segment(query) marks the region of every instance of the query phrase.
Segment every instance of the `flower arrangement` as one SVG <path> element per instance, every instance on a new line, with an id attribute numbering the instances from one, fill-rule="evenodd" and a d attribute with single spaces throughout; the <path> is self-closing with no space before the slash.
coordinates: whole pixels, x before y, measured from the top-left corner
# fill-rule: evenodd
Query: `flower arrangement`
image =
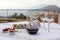
<path id="1" fill-rule="evenodd" d="M 19 29 L 26 28 L 27 25 L 25 24 L 13 24 L 13 28 L 5 28 L 1 31 L 6 32 L 14 32 L 16 30 L 14 29 Z"/>
<path id="2" fill-rule="evenodd" d="M 2 30 L 4 31 L 2 32 L 14 32 L 13 28 L 6 28 Z"/>
<path id="3" fill-rule="evenodd" d="M 21 29 L 26 28 L 27 25 L 25 24 L 17 24 L 16 29 Z"/>

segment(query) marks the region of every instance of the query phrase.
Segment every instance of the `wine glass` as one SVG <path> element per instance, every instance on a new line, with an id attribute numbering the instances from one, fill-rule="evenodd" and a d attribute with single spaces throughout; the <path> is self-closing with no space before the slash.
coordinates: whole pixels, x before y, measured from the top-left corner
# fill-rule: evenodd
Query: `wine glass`
<path id="1" fill-rule="evenodd" d="M 40 15 L 42 22 L 43 20 L 43 28 L 46 29 L 45 26 L 45 22 L 46 18 L 45 13 L 43 13 Z"/>
<path id="2" fill-rule="evenodd" d="M 46 21 L 48 21 L 48 32 L 50 32 L 50 23 L 53 22 L 53 14 L 49 13 L 48 13 L 46 17 L 47 17 Z"/>

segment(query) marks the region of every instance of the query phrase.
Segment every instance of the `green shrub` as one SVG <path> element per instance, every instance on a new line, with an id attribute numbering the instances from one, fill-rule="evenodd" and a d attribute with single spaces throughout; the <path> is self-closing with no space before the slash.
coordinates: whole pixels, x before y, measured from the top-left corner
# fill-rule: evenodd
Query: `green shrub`
<path id="1" fill-rule="evenodd" d="M 20 19 L 26 19 L 26 17 L 27 16 L 23 15 L 23 13 L 20 13 L 18 16 L 17 13 L 14 14 L 9 16 L 9 18 L 13 18 Z"/>

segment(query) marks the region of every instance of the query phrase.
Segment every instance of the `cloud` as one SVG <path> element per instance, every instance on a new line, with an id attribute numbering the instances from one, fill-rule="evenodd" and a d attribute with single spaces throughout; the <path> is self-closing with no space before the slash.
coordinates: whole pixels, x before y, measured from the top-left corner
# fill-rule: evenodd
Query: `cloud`
<path id="1" fill-rule="evenodd" d="M 60 7 L 60 3 L 59 5 L 60 1 L 60 0 L 50 0 L 45 4 L 52 5 L 56 5 Z"/>
<path id="2" fill-rule="evenodd" d="M 59 0 L 58 1 L 56 0 L 0 0 L 0 9 L 17 9 L 24 8 L 28 8 L 39 5 L 46 4 L 52 4 L 60 6 L 59 5 Z"/>

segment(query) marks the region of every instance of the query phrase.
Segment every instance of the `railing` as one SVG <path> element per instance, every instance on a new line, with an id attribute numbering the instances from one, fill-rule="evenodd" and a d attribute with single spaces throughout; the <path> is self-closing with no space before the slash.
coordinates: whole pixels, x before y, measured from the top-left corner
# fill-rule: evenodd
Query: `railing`
<path id="1" fill-rule="evenodd" d="M 19 9 L 0 9 L 0 20 L 1 24 L 3 22 L 12 22 L 23 21 L 27 21 L 28 20 L 29 21 L 34 19 L 38 19 L 38 16 L 43 13 L 40 12 L 42 12 L 46 13 L 47 12 L 37 10 L 31 10 Z M 58 13 L 56 12 L 52 12 L 54 15 L 54 22 L 57 23 L 58 23 Z M 48 12 L 50 11 L 46 11 Z M 40 20 L 40 19 L 39 18 L 39 20 Z"/>

